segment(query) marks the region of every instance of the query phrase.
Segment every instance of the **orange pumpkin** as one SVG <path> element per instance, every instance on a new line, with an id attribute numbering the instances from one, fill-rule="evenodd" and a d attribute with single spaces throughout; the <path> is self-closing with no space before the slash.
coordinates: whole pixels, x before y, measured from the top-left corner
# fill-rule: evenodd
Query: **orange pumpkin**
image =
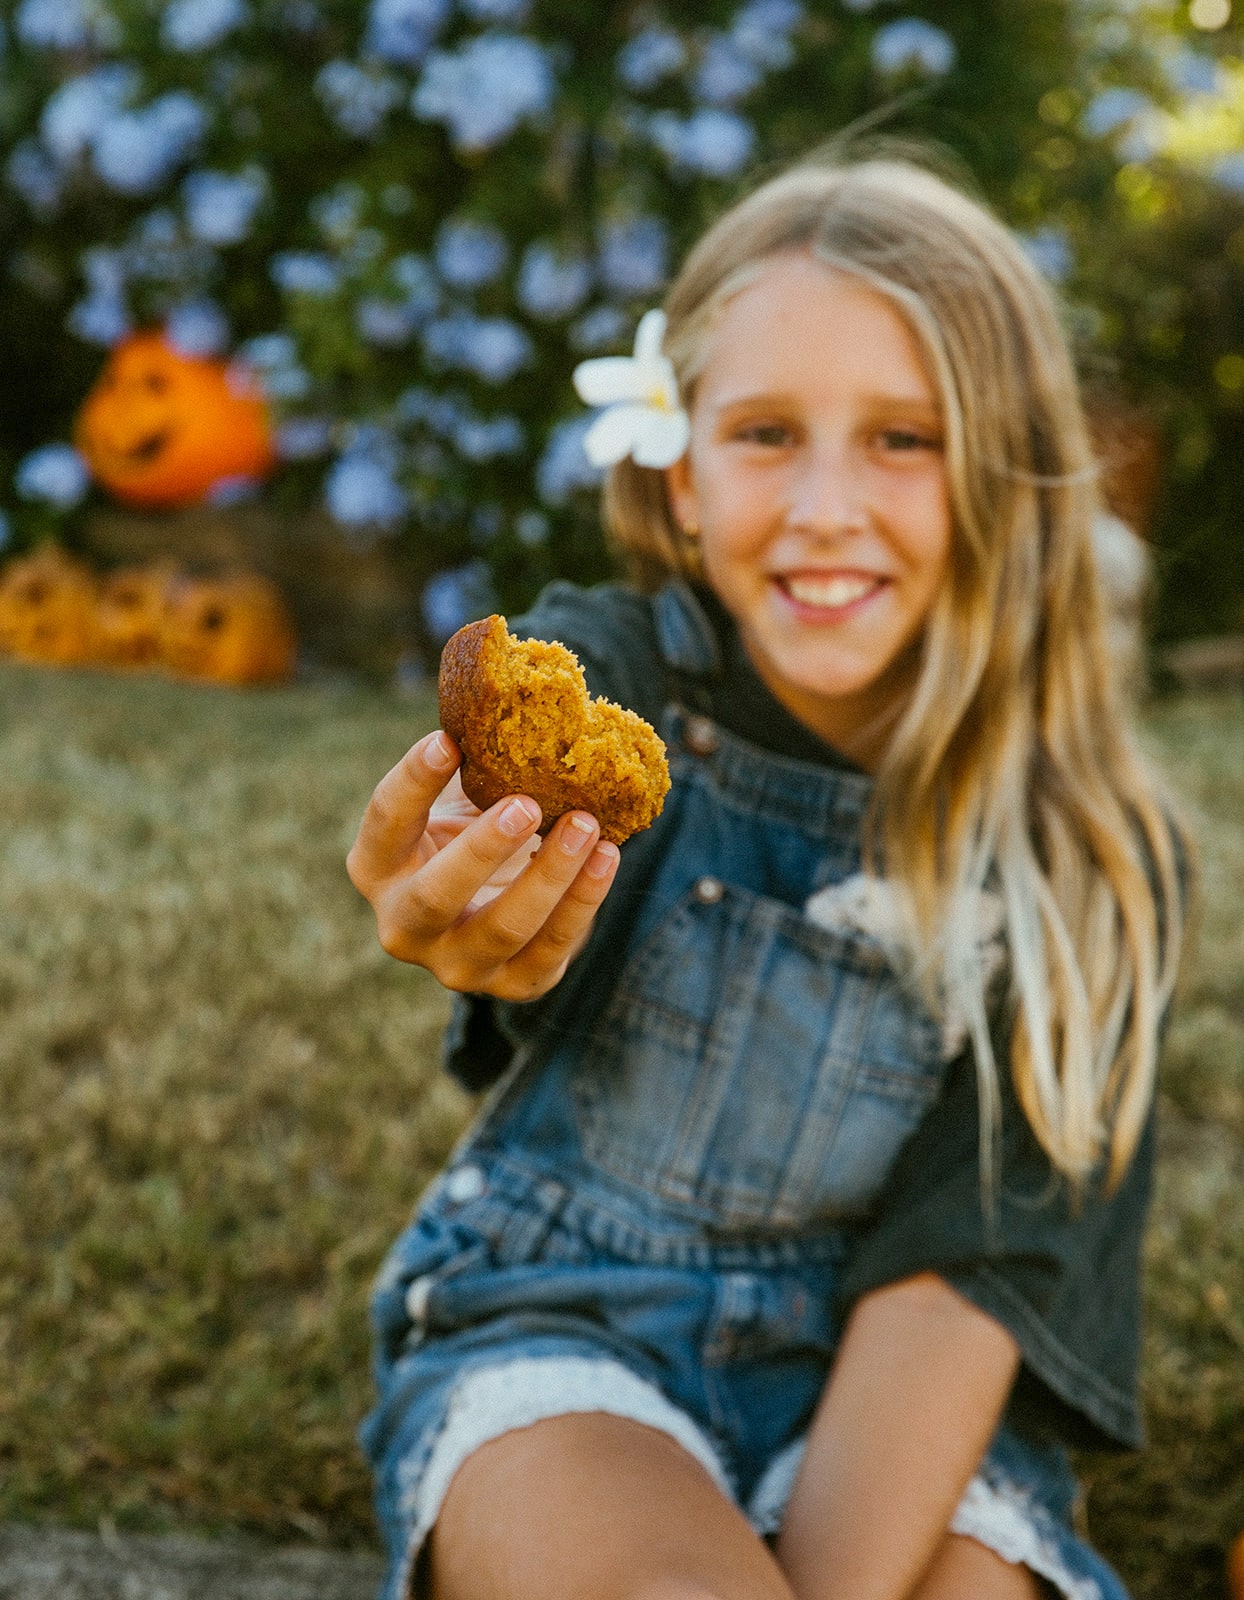
<path id="1" fill-rule="evenodd" d="M 164 599 L 160 639 L 161 661 L 176 675 L 231 684 L 274 682 L 290 677 L 294 667 L 296 644 L 293 628 L 279 591 L 268 581 L 254 574 L 236 574 L 213 578 L 176 577 L 170 584 Z"/>
<path id="2" fill-rule="evenodd" d="M 182 506 L 202 501 L 220 481 L 236 478 L 262 479 L 271 471 L 275 457 L 267 410 L 256 383 L 235 364 L 180 353 L 161 332 L 147 330 L 118 343 L 79 412 L 74 439 L 97 481 L 118 500 L 129 506 L 154 509 Z"/>
<path id="3" fill-rule="evenodd" d="M 159 657 L 165 598 L 176 572 L 170 564 L 161 562 L 149 566 L 120 568 L 100 581 L 96 611 L 96 660 L 116 666 L 146 666 L 155 663 Z"/>
<path id="4" fill-rule="evenodd" d="M 1229 1550 L 1227 1565 L 1227 1575 L 1231 1600 L 1244 1600 L 1244 1532 L 1236 1537 Z"/>
<path id="5" fill-rule="evenodd" d="M 11 561 L 0 575 L 0 648 L 23 660 L 66 665 L 82 663 L 92 658 L 95 644 L 95 579 L 89 569 L 52 544 L 44 545 L 30 556 Z"/>

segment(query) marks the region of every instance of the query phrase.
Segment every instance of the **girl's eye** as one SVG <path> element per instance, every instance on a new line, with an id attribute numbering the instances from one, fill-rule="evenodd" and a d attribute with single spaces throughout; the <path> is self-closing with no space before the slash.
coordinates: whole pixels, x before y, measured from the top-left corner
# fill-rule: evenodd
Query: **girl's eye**
<path id="1" fill-rule="evenodd" d="M 934 435 L 916 430 L 900 428 L 882 430 L 879 437 L 886 450 L 903 453 L 922 450 L 939 451 L 942 447 L 941 439 Z"/>
<path id="2" fill-rule="evenodd" d="M 790 431 L 785 425 L 779 424 L 760 423 L 743 426 L 739 431 L 737 436 L 742 442 L 770 447 L 782 446 L 790 441 Z"/>

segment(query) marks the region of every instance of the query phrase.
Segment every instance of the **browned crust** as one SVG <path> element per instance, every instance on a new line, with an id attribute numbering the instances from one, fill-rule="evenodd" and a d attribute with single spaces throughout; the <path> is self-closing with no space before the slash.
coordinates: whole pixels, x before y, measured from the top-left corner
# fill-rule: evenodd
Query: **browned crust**
<path id="1" fill-rule="evenodd" d="M 483 811 L 509 793 L 526 793 L 540 805 L 543 817 L 539 832 L 545 835 L 560 815 L 580 808 L 595 816 L 600 823 L 602 839 L 621 844 L 638 827 L 646 827 L 661 808 L 659 799 L 647 820 L 622 822 L 597 790 L 566 773 L 548 774 L 533 764 L 518 772 L 488 749 L 488 732 L 495 722 L 497 703 L 502 693 L 492 663 L 510 640 L 505 619 L 495 614 L 464 627 L 449 639 L 442 654 L 438 683 L 440 725 L 458 745 L 463 757 L 460 776 L 464 794 Z"/>

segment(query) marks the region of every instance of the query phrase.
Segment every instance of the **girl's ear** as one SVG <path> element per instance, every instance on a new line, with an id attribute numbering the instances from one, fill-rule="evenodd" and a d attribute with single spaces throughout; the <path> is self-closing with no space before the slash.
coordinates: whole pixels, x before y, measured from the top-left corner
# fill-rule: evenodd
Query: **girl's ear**
<path id="1" fill-rule="evenodd" d="M 665 484 L 669 504 L 676 520 L 684 530 L 697 529 L 699 522 L 697 500 L 688 449 L 675 463 L 665 470 Z"/>

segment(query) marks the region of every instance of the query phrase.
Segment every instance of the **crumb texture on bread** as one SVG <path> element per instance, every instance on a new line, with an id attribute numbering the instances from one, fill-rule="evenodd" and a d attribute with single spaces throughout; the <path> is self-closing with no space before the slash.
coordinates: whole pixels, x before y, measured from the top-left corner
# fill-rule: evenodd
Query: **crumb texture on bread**
<path id="1" fill-rule="evenodd" d="M 598 818 L 602 838 L 618 844 L 653 821 L 660 812 L 670 782 L 663 741 L 637 713 L 589 695 L 583 670 L 574 654 L 560 643 L 514 639 L 501 616 L 493 615 L 460 629 L 444 646 L 438 683 L 441 725 L 463 751 L 462 785 L 469 798 L 483 809 L 510 792 L 528 794 L 542 807 L 542 834 L 566 811 L 584 809 Z"/>

